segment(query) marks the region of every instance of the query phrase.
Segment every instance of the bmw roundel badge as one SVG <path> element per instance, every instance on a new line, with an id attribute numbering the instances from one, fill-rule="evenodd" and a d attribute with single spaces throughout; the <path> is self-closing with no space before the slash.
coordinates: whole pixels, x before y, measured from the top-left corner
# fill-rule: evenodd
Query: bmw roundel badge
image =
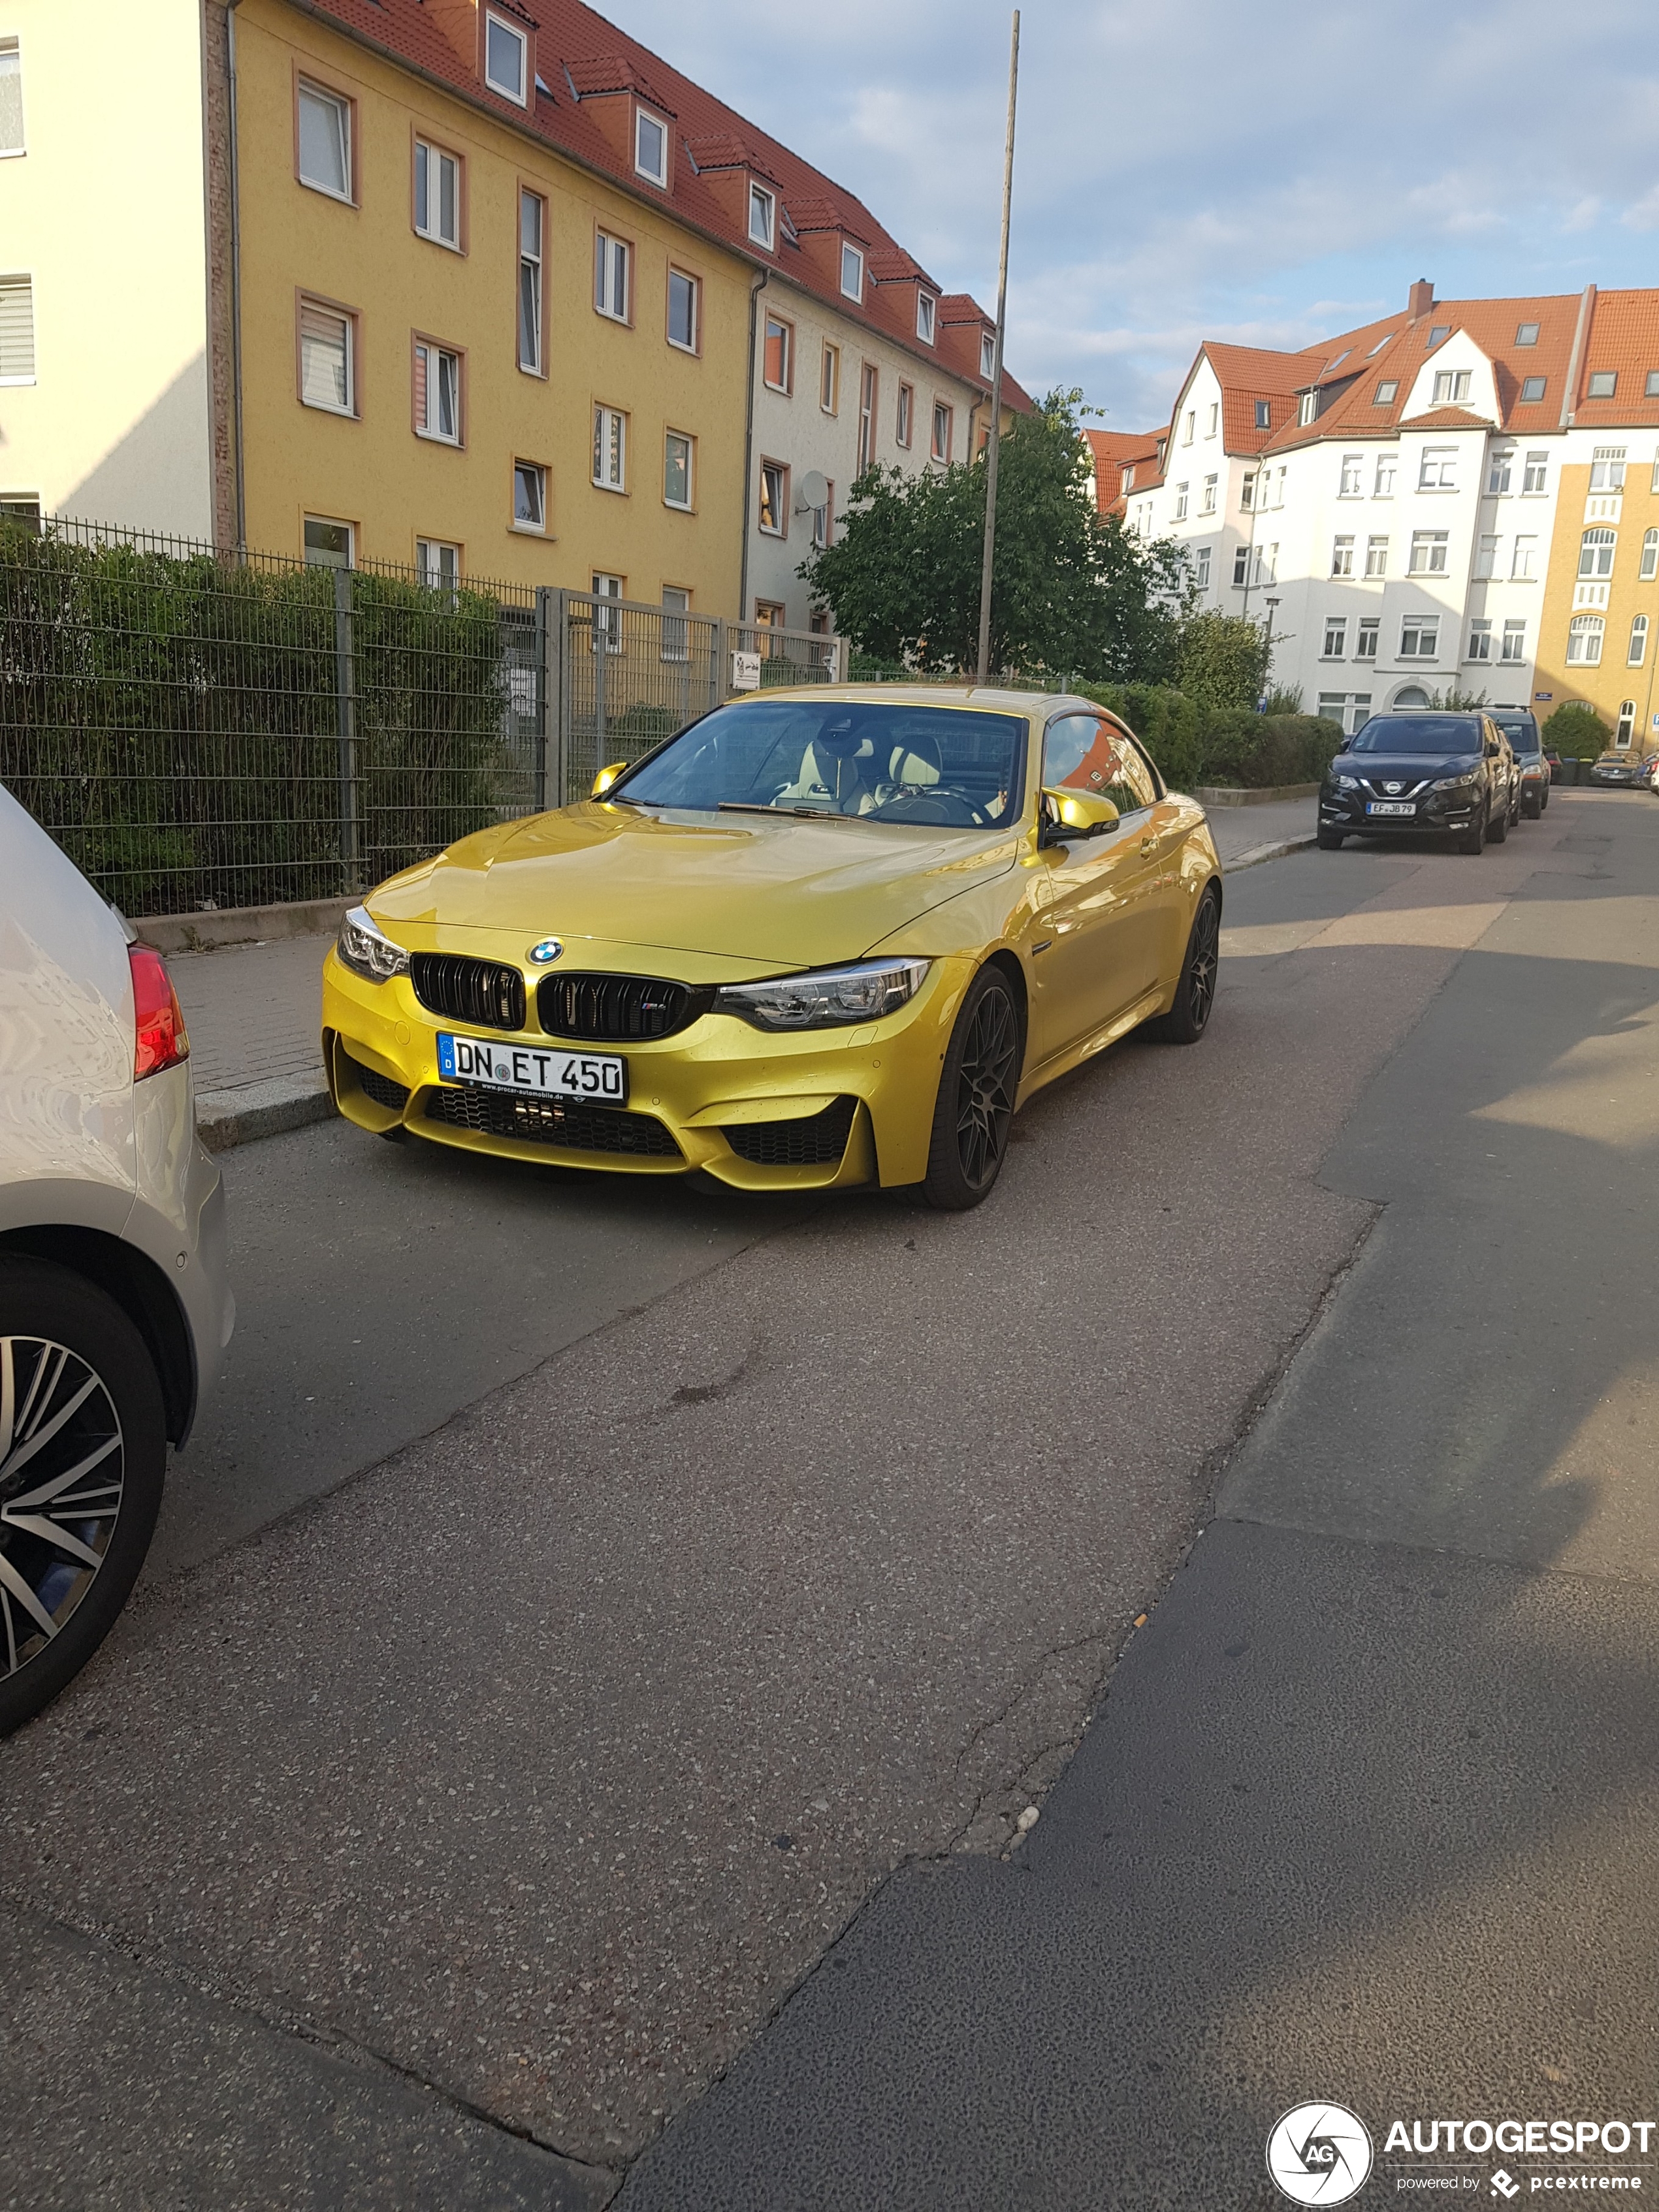
<path id="1" fill-rule="evenodd" d="M 562 942 L 556 938 L 550 938 L 538 941 L 529 949 L 528 958 L 532 963 L 538 965 L 550 964 L 560 957 L 563 950 Z"/>

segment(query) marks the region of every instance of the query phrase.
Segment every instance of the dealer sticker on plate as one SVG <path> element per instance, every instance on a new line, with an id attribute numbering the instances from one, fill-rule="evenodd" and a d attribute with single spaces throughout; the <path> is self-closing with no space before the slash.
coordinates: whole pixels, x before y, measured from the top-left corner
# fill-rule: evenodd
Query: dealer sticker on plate
<path id="1" fill-rule="evenodd" d="M 544 1096 L 582 1099 L 599 1104 L 622 1105 L 627 1097 L 626 1061 L 622 1056 L 538 1048 L 441 1032 L 437 1036 L 438 1068 L 441 1078 L 449 1082 L 471 1082 L 497 1088 Z"/>

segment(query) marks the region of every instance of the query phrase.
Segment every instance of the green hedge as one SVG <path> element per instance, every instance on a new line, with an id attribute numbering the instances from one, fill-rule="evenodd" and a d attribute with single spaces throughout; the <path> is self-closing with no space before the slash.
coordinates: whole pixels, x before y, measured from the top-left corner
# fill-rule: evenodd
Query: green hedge
<path id="1" fill-rule="evenodd" d="M 1594 760 L 1612 744 L 1613 732 L 1586 702 L 1568 701 L 1555 709 L 1542 726 L 1542 743 L 1563 757 Z"/>
<path id="2" fill-rule="evenodd" d="M 1079 692 L 1118 714 L 1139 738 L 1173 788 L 1189 790 L 1206 786 L 1261 788 L 1317 781 L 1343 742 L 1340 726 L 1328 719 L 1302 714 L 1261 715 L 1239 708 L 1202 710 L 1170 686 L 1133 684 L 1120 686 L 1078 686 Z"/>

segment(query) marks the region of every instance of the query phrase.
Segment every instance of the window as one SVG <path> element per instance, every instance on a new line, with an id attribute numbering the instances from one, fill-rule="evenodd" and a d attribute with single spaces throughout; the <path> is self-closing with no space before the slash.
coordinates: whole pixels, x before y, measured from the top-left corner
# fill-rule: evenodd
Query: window
<path id="1" fill-rule="evenodd" d="M 1659 572 L 1659 528 L 1650 528 L 1644 532 L 1640 559 L 1639 580 L 1652 580 Z"/>
<path id="2" fill-rule="evenodd" d="M 1206 544 L 1196 550 L 1194 574 L 1194 584 L 1200 592 L 1207 593 L 1211 583 L 1212 548 Z"/>
<path id="3" fill-rule="evenodd" d="M 1186 483 L 1177 483 L 1175 489 L 1174 520 L 1180 521 L 1188 518 L 1189 487 Z"/>
<path id="4" fill-rule="evenodd" d="M 1399 384 L 1397 380 L 1383 380 L 1379 381 L 1376 390 L 1374 404 L 1380 406 L 1392 404 L 1397 398 Z"/>
<path id="5" fill-rule="evenodd" d="M 1402 620 L 1400 659 L 1434 659 L 1437 653 L 1438 617 L 1431 616 L 1407 616 Z"/>
<path id="6" fill-rule="evenodd" d="M 619 653 L 623 649 L 620 606 L 604 603 L 621 601 L 624 596 L 624 580 L 618 575 L 593 572 L 592 585 L 593 596 L 599 603 L 593 610 L 593 649 L 597 652 L 601 638 L 608 653 Z"/>
<path id="7" fill-rule="evenodd" d="M 860 475 L 874 464 L 875 453 L 878 376 L 874 365 L 864 363 L 860 372 L 858 442 L 858 465 Z M 903 434 L 899 442 L 908 445 L 911 386 L 900 386 L 900 421 Z"/>
<path id="8" fill-rule="evenodd" d="M 1254 404 L 1255 429 L 1265 430 L 1270 428 L 1270 401 L 1258 398 Z"/>
<path id="9" fill-rule="evenodd" d="M 1135 475 L 1135 468 L 1133 464 L 1125 469 L 1122 479 L 1122 489 L 1126 493 L 1133 489 Z M 1659 459 L 1656 459 L 1655 468 L 1656 478 L 1659 478 Z"/>
<path id="10" fill-rule="evenodd" d="M 1450 325 L 1432 325 L 1429 331 L 1425 349 L 1431 350 L 1441 343 L 1450 334 Z"/>
<path id="11" fill-rule="evenodd" d="M 1341 462 L 1339 495 L 1342 497 L 1358 497 L 1363 495 L 1362 476 L 1364 456 L 1361 453 L 1349 453 L 1343 455 Z"/>
<path id="12" fill-rule="evenodd" d="M 543 307 L 543 246 L 545 222 L 545 205 L 539 196 L 526 191 L 520 191 L 520 237 L 518 362 L 521 371 L 539 375 L 544 371 Z"/>
<path id="13" fill-rule="evenodd" d="M 945 403 L 936 400 L 933 405 L 931 451 L 932 458 L 936 461 L 948 464 L 951 456 L 953 410 Z"/>
<path id="14" fill-rule="evenodd" d="M 690 512 L 693 505 L 694 441 L 690 435 L 670 430 L 665 434 L 664 501 L 668 507 Z"/>
<path id="15" fill-rule="evenodd" d="M 0 155 L 20 155 L 25 151 L 20 47 L 15 39 L 0 40 Z"/>
<path id="16" fill-rule="evenodd" d="M 1647 371 L 1644 390 L 1644 396 L 1650 398 L 1659 397 L 1659 369 Z"/>
<path id="17" fill-rule="evenodd" d="M 1471 622 L 1466 659 L 1471 662 L 1489 662 L 1492 657 L 1492 622 L 1486 619 L 1475 619 Z"/>
<path id="18" fill-rule="evenodd" d="M 914 409 L 914 390 L 908 383 L 901 382 L 897 388 L 896 443 L 902 448 L 908 448 L 912 442 L 912 425 Z M 860 454 L 863 451 L 863 428 L 860 423 Z M 866 371 L 866 375 L 873 378 L 874 371 Z M 860 466 L 868 465 L 861 459 Z"/>
<path id="19" fill-rule="evenodd" d="M 793 388 L 793 325 L 774 314 L 768 313 L 765 322 L 763 351 L 763 380 L 769 388 L 787 394 Z"/>
<path id="20" fill-rule="evenodd" d="M 1298 402 L 1297 422 L 1300 426 L 1310 426 L 1316 421 L 1318 411 L 1318 395 L 1316 391 L 1309 391 L 1301 395 Z"/>
<path id="21" fill-rule="evenodd" d="M 298 173 L 301 184 L 343 201 L 351 201 L 351 105 L 347 100 L 301 79 L 298 87 Z M 0 69 L 3 66 L 3 54 L 0 52 Z"/>
<path id="22" fill-rule="evenodd" d="M 1380 618 L 1368 618 L 1359 621 L 1355 648 L 1355 659 L 1375 660 L 1377 657 L 1380 630 Z"/>
<path id="23" fill-rule="evenodd" d="M 596 486 L 619 493 L 626 491 L 626 471 L 628 417 L 623 411 L 601 404 L 594 410 L 592 481 Z"/>
<path id="24" fill-rule="evenodd" d="M 843 295 L 856 301 L 861 301 L 865 271 L 864 256 L 859 249 L 843 241 L 841 254 L 841 289 Z"/>
<path id="25" fill-rule="evenodd" d="M 1471 371 L 1446 371 L 1436 373 L 1433 380 L 1433 404 L 1441 405 L 1462 403 L 1469 397 L 1471 386 Z"/>
<path id="26" fill-rule="evenodd" d="M 521 106 L 527 105 L 528 40 L 525 32 L 491 14 L 486 17 L 484 76 L 488 87 Z"/>
<path id="27" fill-rule="evenodd" d="M 700 284 L 698 279 L 671 266 L 668 279 L 667 339 L 670 344 L 686 352 L 696 353 L 700 341 Z"/>
<path id="28" fill-rule="evenodd" d="M 669 138 L 667 126 L 659 118 L 641 107 L 635 111 L 635 166 L 637 175 L 665 190 L 668 183 Z"/>
<path id="29" fill-rule="evenodd" d="M 1196 410 L 1190 410 L 1185 416 L 1182 441 L 1183 445 L 1190 445 L 1194 441 L 1195 434 L 1196 418 Z"/>
<path id="30" fill-rule="evenodd" d="M 1377 498 L 1390 498 L 1394 497 L 1398 460 L 1398 454 L 1389 453 L 1378 456 L 1372 495 Z"/>
<path id="31" fill-rule="evenodd" d="M 1528 580 L 1534 579 L 1537 536 L 1522 534 L 1516 536 L 1510 573 L 1511 580 Z"/>
<path id="32" fill-rule="evenodd" d="M 1632 742 L 1636 710 L 1635 701 L 1629 699 L 1621 702 L 1615 735 L 1615 745 L 1621 749 L 1629 747 Z"/>
<path id="33" fill-rule="evenodd" d="M 1625 482 L 1626 454 L 1626 447 L 1594 447 L 1589 488 L 1591 492 L 1622 492 Z"/>
<path id="34" fill-rule="evenodd" d="M 750 240 L 769 251 L 774 248 L 776 199 L 773 193 L 763 186 L 751 181 L 750 187 L 748 234 Z"/>
<path id="35" fill-rule="evenodd" d="M 1538 341 L 1540 326 L 1536 322 L 1520 324 L 1517 328 L 1514 343 L 1517 347 L 1528 347 L 1535 346 Z"/>
<path id="36" fill-rule="evenodd" d="M 811 510 L 811 543 L 815 550 L 825 550 L 832 541 L 834 486 L 826 480 L 826 495 L 824 502 Z"/>
<path id="37" fill-rule="evenodd" d="M 1242 510 L 1249 511 L 1254 508 L 1257 483 L 1257 471 L 1245 471 L 1242 480 L 1240 506 Z"/>
<path id="38" fill-rule="evenodd" d="M 1496 574 L 1499 538 L 1494 534 L 1482 534 L 1477 541 L 1474 573 L 1474 580 L 1490 580 Z"/>
<path id="39" fill-rule="evenodd" d="M 1250 556 L 1250 547 L 1243 544 L 1235 548 L 1232 583 L 1236 588 L 1247 586 L 1249 580 L 1249 575 Z"/>
<path id="40" fill-rule="evenodd" d="M 1644 661 L 1649 619 L 1645 613 L 1638 613 L 1632 619 L 1627 649 L 1627 665 L 1640 666 Z"/>
<path id="41" fill-rule="evenodd" d="M 1284 503 L 1286 468 L 1285 465 L 1281 465 L 1277 471 L 1273 502 L 1274 507 L 1282 507 Z"/>
<path id="42" fill-rule="evenodd" d="M 352 524 L 326 518 L 307 515 L 303 521 L 304 560 L 307 566 L 348 568 L 353 566 L 354 532 Z"/>
<path id="43" fill-rule="evenodd" d="M 763 533 L 782 538 L 787 534 L 787 470 L 783 464 L 763 460 L 761 465 L 758 526 Z"/>
<path id="44" fill-rule="evenodd" d="M 820 392 L 821 410 L 832 416 L 838 411 L 840 352 L 838 348 L 826 341 L 823 347 L 821 364 Z"/>
<path id="45" fill-rule="evenodd" d="M 460 547 L 456 544 L 417 538 L 416 544 L 417 576 L 423 587 L 453 593 L 460 580 Z"/>
<path id="46" fill-rule="evenodd" d="M 1421 531 L 1412 533 L 1408 573 L 1414 575 L 1429 574 L 1443 574 L 1447 572 L 1449 533 L 1445 531 Z"/>
<path id="47" fill-rule="evenodd" d="M 349 416 L 356 413 L 354 324 L 353 317 L 302 298 L 300 307 L 300 397 L 304 405 Z M 3 289 L 0 289 L 0 374 L 6 381 L 5 301 Z"/>
<path id="48" fill-rule="evenodd" d="M 1206 439 L 1217 435 L 1218 426 L 1219 403 L 1210 403 L 1206 411 L 1206 428 L 1205 434 Z"/>
<path id="49" fill-rule="evenodd" d="M 1616 532 L 1611 528 L 1586 529 L 1581 536 L 1581 550 L 1577 573 L 1580 579 L 1603 579 L 1612 574 L 1616 542 Z"/>
<path id="50" fill-rule="evenodd" d="M 1275 584 L 1277 580 L 1277 557 L 1279 548 L 1279 541 L 1273 541 L 1264 549 L 1257 548 L 1255 564 L 1255 580 L 1260 583 Z"/>
<path id="51" fill-rule="evenodd" d="M 520 531 L 540 533 L 546 529 L 546 469 L 541 465 L 516 459 L 514 472 L 514 528 Z"/>
<path id="52" fill-rule="evenodd" d="M 1591 398 L 1611 398 L 1615 396 L 1618 373 L 1612 371 L 1598 371 L 1591 374 L 1589 380 L 1588 397 Z"/>
<path id="53" fill-rule="evenodd" d="M 934 343 L 936 302 L 933 295 L 919 292 L 917 299 L 916 334 L 921 341 L 931 345 Z"/>
<path id="54" fill-rule="evenodd" d="M 1513 455 L 1512 449 L 1493 453 L 1491 458 L 1487 486 L 1487 494 L 1500 495 L 1508 494 L 1511 489 Z"/>
<path id="55" fill-rule="evenodd" d="M 1504 662 L 1515 663 L 1523 660 L 1525 657 L 1524 645 L 1526 627 L 1525 618 L 1507 618 L 1504 623 L 1501 647 L 1500 658 Z"/>
<path id="56" fill-rule="evenodd" d="M 1453 447 L 1426 447 L 1421 455 L 1418 489 L 1456 489 L 1457 449 Z"/>
<path id="57" fill-rule="evenodd" d="M 416 434 L 431 440 L 459 446 L 462 441 L 461 359 L 459 352 L 419 339 L 414 348 L 414 409 Z"/>
<path id="58" fill-rule="evenodd" d="M 995 348 L 994 333 L 982 331 L 981 335 L 980 365 L 981 377 L 988 381 L 994 380 L 995 364 Z"/>
<path id="59" fill-rule="evenodd" d="M 1340 659 L 1345 655 L 1346 637 L 1346 621 L 1342 617 L 1328 617 L 1325 623 L 1322 653 L 1322 657 L 1328 659 Z"/>
<path id="60" fill-rule="evenodd" d="M 460 164 L 457 157 L 417 138 L 415 148 L 415 228 L 418 234 L 459 252 L 460 241 Z"/>
<path id="61" fill-rule="evenodd" d="M 1527 453 L 1522 483 L 1522 495 L 1543 495 L 1547 490 L 1547 477 L 1548 457 L 1547 451 L 1530 451 Z"/>
<path id="62" fill-rule="evenodd" d="M 1547 388 L 1547 378 L 1540 375 L 1528 375 L 1522 380 L 1519 397 L 1521 404 L 1531 404 L 1542 402 Z"/>
<path id="63" fill-rule="evenodd" d="M 757 599 L 756 605 L 756 623 L 758 627 L 770 629 L 785 627 L 787 611 L 784 605 Z"/>
<path id="64" fill-rule="evenodd" d="M 1330 573 L 1334 578 L 1352 576 L 1354 540 L 1351 535 L 1335 537 L 1334 543 Z"/>
<path id="65" fill-rule="evenodd" d="M 631 249 L 628 243 L 600 231 L 596 234 L 594 305 L 599 314 L 623 324 L 630 320 L 630 275 Z"/>
<path id="66" fill-rule="evenodd" d="M 1213 474 L 1206 477 L 1203 483 L 1200 507 L 1200 513 L 1206 515 L 1213 515 L 1217 510 L 1218 476 Z"/>
<path id="67" fill-rule="evenodd" d="M 27 385 L 35 382 L 35 356 L 32 281 L 29 276 L 0 276 L 0 385 Z"/>
<path id="68" fill-rule="evenodd" d="M 662 593 L 663 617 L 659 656 L 663 661 L 683 663 L 690 659 L 688 617 L 692 597 L 689 589 L 665 586 Z"/>
<path id="69" fill-rule="evenodd" d="M 1571 619 L 1566 659 L 1570 665 L 1600 665 L 1605 624 L 1602 617 L 1595 615 L 1577 615 Z"/>
<path id="70" fill-rule="evenodd" d="M 1364 574 L 1369 578 L 1381 578 L 1386 575 L 1389 540 L 1387 535 L 1379 536 L 1374 535 L 1368 538 L 1367 542 Z"/>

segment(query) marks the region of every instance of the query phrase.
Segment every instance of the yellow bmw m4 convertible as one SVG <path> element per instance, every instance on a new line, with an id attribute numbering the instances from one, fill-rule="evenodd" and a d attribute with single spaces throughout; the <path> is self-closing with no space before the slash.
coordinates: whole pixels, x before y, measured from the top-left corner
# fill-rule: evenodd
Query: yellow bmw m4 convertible
<path id="1" fill-rule="evenodd" d="M 701 1171 L 743 1190 L 914 1184 L 943 1209 L 977 1205 L 998 1178 L 1014 1111 L 1039 1088 L 1144 1022 L 1173 1042 L 1200 1038 L 1213 1003 L 1221 901 L 1220 866 L 1200 807 L 1170 792 L 1127 727 L 1083 699 L 990 690 L 881 685 L 763 691 L 711 711 L 632 765 L 601 772 L 590 800 L 477 833 L 384 884 L 347 916 L 325 966 L 324 1058 L 338 1110 L 364 1130 L 568 1166 L 663 1175 Z"/>

